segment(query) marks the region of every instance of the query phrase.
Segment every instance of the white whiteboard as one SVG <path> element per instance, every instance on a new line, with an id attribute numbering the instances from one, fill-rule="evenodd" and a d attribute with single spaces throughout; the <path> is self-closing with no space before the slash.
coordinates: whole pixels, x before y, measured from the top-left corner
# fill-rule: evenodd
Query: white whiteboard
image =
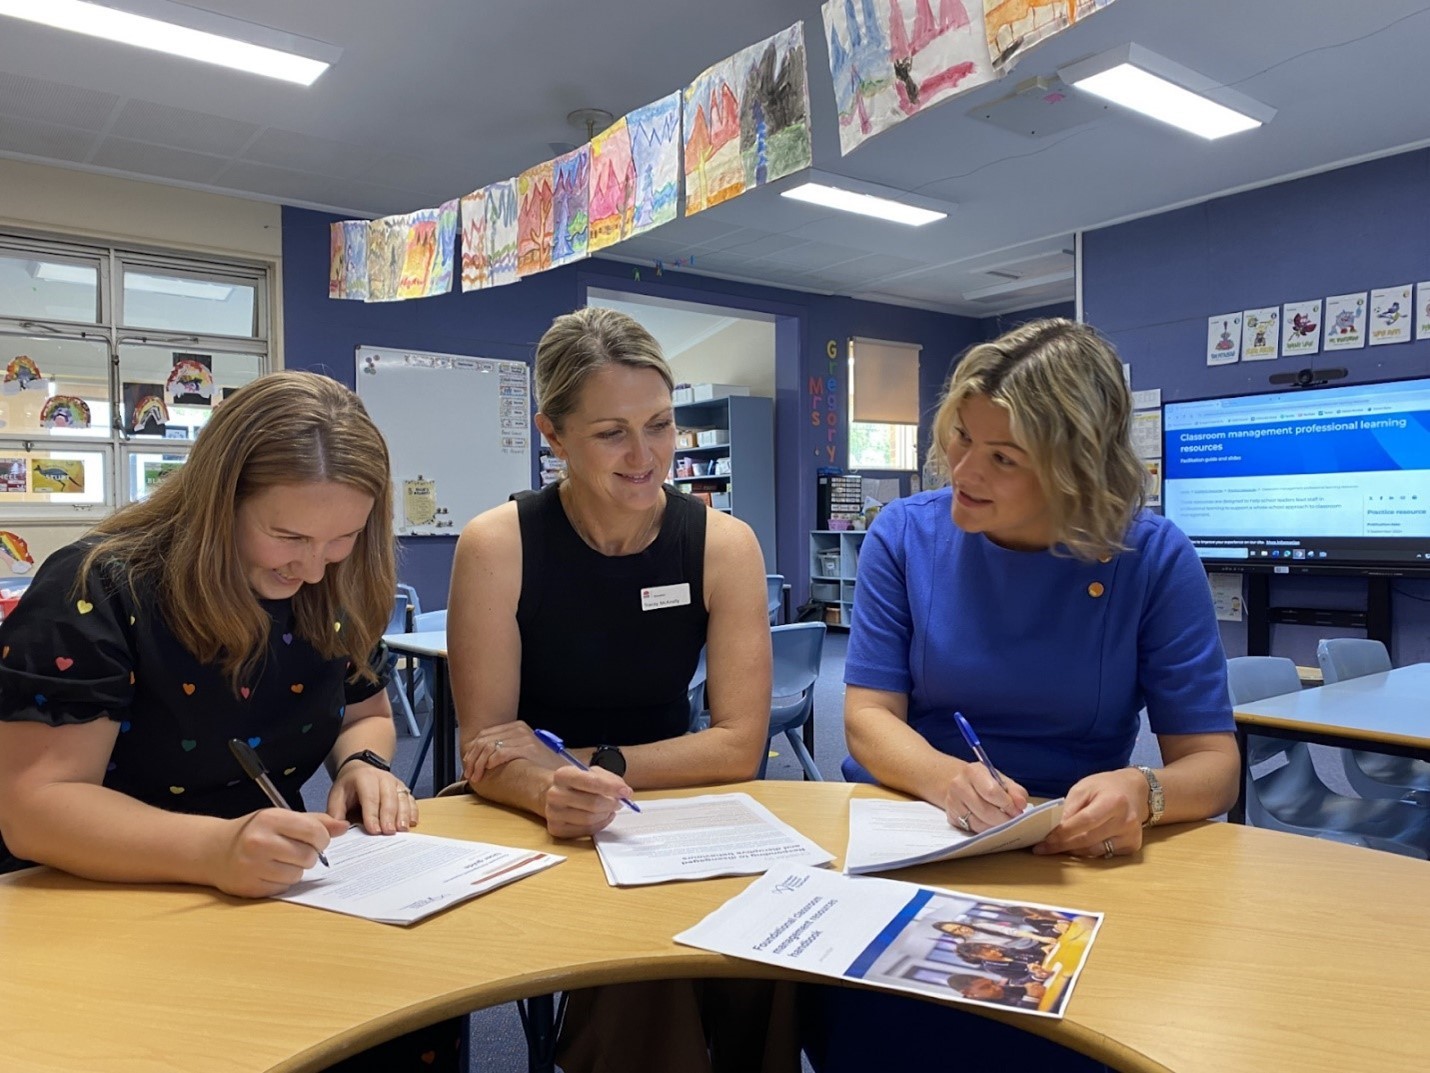
<path id="1" fill-rule="evenodd" d="M 356 349 L 356 391 L 388 444 L 394 482 L 394 528 L 401 536 L 458 535 L 469 518 L 506 501 L 513 492 L 532 488 L 532 443 L 529 368 L 524 362 L 361 346 Z M 409 517 L 406 481 L 430 480 L 436 515 L 430 522 L 413 522 Z"/>

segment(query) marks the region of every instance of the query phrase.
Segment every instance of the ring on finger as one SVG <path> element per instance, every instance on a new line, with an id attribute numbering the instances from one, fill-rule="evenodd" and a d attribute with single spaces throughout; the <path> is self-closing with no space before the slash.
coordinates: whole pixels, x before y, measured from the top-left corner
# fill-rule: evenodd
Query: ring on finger
<path id="1" fill-rule="evenodd" d="M 956 825 L 966 832 L 971 832 L 971 826 L 969 821 L 971 816 L 971 809 L 956 819 Z"/>
<path id="2" fill-rule="evenodd" d="M 1104 851 L 1103 858 L 1112 858 L 1115 854 L 1115 845 L 1111 839 L 1104 839 L 1102 844 Z"/>
<path id="3" fill-rule="evenodd" d="M 504 746 L 504 742 L 501 740 L 496 740 L 493 744 L 494 749 L 500 749 Z"/>

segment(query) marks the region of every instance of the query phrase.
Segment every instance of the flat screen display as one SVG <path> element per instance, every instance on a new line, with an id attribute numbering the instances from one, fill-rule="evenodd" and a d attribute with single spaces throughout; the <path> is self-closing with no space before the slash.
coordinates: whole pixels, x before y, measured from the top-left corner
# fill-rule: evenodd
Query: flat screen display
<path id="1" fill-rule="evenodd" d="M 1163 406 L 1163 502 L 1165 515 L 1184 530 L 1207 565 L 1261 569 L 1392 574 L 1430 572 L 1430 377 L 1387 382 L 1167 403 Z"/>

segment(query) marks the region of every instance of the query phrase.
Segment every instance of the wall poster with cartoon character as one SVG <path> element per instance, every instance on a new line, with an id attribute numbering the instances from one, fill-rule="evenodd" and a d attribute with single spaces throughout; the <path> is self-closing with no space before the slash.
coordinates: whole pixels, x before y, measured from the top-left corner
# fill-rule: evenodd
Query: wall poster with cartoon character
<path id="1" fill-rule="evenodd" d="M 1243 319 L 1242 360 L 1247 361 L 1273 360 L 1278 356 L 1279 346 L 1280 308 L 1275 306 L 1244 311 Z"/>
<path id="2" fill-rule="evenodd" d="M 1368 340 L 1370 347 L 1411 341 L 1413 333 L 1414 301 L 1414 287 L 1410 284 L 1373 290 L 1370 297 L 1368 324 Z"/>
<path id="3" fill-rule="evenodd" d="M 1325 303 L 1324 351 L 1355 349 L 1364 348 L 1366 339 L 1367 296 L 1365 292 L 1326 297 Z"/>
<path id="4" fill-rule="evenodd" d="M 1430 339 L 1430 281 L 1418 282 L 1415 288 L 1416 297 L 1415 336 L 1416 340 Z"/>
<path id="5" fill-rule="evenodd" d="M 1235 363 L 1240 360 L 1241 352 L 1243 313 L 1239 312 L 1216 315 L 1208 318 L 1207 366 L 1217 366 Z"/>
<path id="6" fill-rule="evenodd" d="M 1320 299 L 1282 304 L 1282 356 L 1287 357 L 1313 355 L 1320 351 L 1321 328 L 1323 317 L 1323 305 Z"/>

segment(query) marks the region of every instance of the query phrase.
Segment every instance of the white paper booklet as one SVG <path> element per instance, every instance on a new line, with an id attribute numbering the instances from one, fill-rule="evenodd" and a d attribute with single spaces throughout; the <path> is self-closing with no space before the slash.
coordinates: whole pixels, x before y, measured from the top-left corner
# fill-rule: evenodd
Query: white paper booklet
<path id="1" fill-rule="evenodd" d="M 956 1003 L 966 1003 L 1054 1018 L 1062 1016 L 1101 922 L 1102 914 L 998 899 L 891 880 L 851 876 L 799 866 L 773 868 L 695 926 L 673 937 L 678 943 L 820 976 L 853 981 Z"/>
<path id="2" fill-rule="evenodd" d="M 622 809 L 609 826 L 593 837 L 607 880 L 614 887 L 759 873 L 774 865 L 789 862 L 816 865 L 832 862 L 833 856 L 777 817 L 746 793 L 734 793 L 641 801 L 639 814 Z"/>
<path id="3" fill-rule="evenodd" d="M 276 899 L 392 924 L 405 925 L 564 861 L 564 857 L 550 853 L 413 833 L 374 837 L 356 826 L 330 842 L 326 852 L 331 867 L 316 866 Z"/>
<path id="4" fill-rule="evenodd" d="M 1061 797 L 1037 806 L 1029 806 L 1022 815 L 980 833 L 968 834 L 949 824 L 945 810 L 925 802 L 854 799 L 850 803 L 850 833 L 844 868 L 847 875 L 880 872 L 927 863 L 1030 847 L 1042 841 L 1060 821 L 1064 802 Z"/>

